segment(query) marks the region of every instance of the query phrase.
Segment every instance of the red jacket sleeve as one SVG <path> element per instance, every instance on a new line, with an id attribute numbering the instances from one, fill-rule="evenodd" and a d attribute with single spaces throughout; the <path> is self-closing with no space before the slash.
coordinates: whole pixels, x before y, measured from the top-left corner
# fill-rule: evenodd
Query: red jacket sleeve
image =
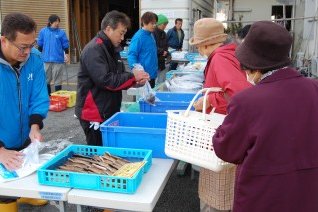
<path id="1" fill-rule="evenodd" d="M 224 92 L 214 93 L 209 94 L 209 101 L 212 106 L 216 108 L 216 112 L 226 114 L 226 107 L 230 97 L 232 97 L 235 93 L 240 91 L 246 88 L 251 86 L 246 79 L 246 74 L 240 70 L 240 66 L 239 63 L 235 57 L 231 58 L 226 57 L 221 54 L 215 54 L 212 59 L 207 72 L 205 82 L 205 87 L 221 87 Z"/>

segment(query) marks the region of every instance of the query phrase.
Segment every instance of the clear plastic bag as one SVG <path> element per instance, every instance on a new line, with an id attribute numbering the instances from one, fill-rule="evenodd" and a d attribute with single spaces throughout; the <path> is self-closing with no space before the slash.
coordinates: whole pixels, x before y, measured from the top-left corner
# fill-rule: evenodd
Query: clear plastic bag
<path id="1" fill-rule="evenodd" d="M 152 89 L 149 82 L 147 81 L 145 85 L 142 88 L 142 94 L 141 96 L 144 101 L 151 105 L 155 105 L 155 102 L 159 101 L 159 100 L 156 96 L 155 92 Z"/>
<path id="2" fill-rule="evenodd" d="M 143 87 L 141 87 L 141 99 L 142 99 L 149 104 L 154 105 L 156 101 L 160 101 L 158 100 L 160 99 L 156 98 L 155 93 L 151 87 L 149 82 L 147 81 Z M 133 71 L 135 70 L 139 70 L 144 71 L 144 69 L 142 65 L 138 63 L 133 65 Z"/>
<path id="3" fill-rule="evenodd" d="M 138 63 L 134 64 L 133 65 L 133 70 L 132 68 L 133 71 L 136 70 L 144 71 L 144 69 L 142 65 Z"/>
<path id="4" fill-rule="evenodd" d="M 18 179 L 29 175 L 36 171 L 39 166 L 46 161 L 52 157 L 54 155 L 42 154 L 44 155 L 39 155 L 39 149 L 41 145 L 42 144 L 38 141 L 33 141 L 29 146 L 24 149 L 20 151 L 24 154 L 22 167 L 14 171 L 10 171 L 5 168 L 3 164 L 0 163 L 0 182 L 4 182 Z"/>

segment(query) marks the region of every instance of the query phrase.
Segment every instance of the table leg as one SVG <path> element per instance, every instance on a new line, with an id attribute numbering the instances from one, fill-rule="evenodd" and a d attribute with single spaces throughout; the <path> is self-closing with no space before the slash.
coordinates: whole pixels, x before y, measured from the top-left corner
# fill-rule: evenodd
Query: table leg
<path id="1" fill-rule="evenodd" d="M 77 210 L 75 211 L 79 212 L 82 212 L 82 206 L 80 205 L 76 205 Z"/>
<path id="2" fill-rule="evenodd" d="M 59 211 L 62 212 L 66 212 L 67 211 L 66 202 L 64 201 L 59 201 Z"/>
<path id="3" fill-rule="evenodd" d="M 184 176 L 185 174 L 186 169 L 189 164 L 190 163 L 187 163 L 183 161 L 179 161 L 177 168 L 177 174 L 180 176 Z"/>

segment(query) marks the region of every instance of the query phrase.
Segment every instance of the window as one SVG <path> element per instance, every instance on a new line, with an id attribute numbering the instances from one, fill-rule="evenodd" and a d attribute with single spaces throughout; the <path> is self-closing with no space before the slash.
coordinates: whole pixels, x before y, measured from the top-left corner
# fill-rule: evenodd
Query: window
<path id="1" fill-rule="evenodd" d="M 272 11 L 271 16 L 272 14 L 272 19 L 280 19 L 284 18 L 284 14 L 285 14 L 285 18 L 292 18 L 293 12 L 292 13 L 293 6 L 291 5 L 276 5 L 272 6 Z M 287 21 L 278 21 L 277 23 L 281 24 L 281 25 L 285 26 L 285 27 L 289 32 L 291 29 L 291 21 L 289 20 Z"/>

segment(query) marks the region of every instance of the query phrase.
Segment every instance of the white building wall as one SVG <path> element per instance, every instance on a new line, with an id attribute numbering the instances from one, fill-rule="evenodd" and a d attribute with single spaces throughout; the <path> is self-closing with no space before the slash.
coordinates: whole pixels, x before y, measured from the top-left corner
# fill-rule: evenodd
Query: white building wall
<path id="1" fill-rule="evenodd" d="M 302 51 L 306 53 L 305 57 L 309 59 L 311 59 L 311 57 L 318 57 L 318 20 L 317 17 L 315 21 L 312 19 L 308 19 L 304 21 L 304 26 L 303 35 L 304 41 L 302 44 Z M 318 0 L 306 0 L 305 9 L 305 16 L 307 17 L 318 16 Z"/>
<path id="2" fill-rule="evenodd" d="M 239 17 L 242 16 L 242 21 L 254 21 L 267 20 L 271 20 L 272 6 L 281 5 L 278 1 L 274 0 L 260 1 L 262 0 L 235 0 L 234 7 L 234 14 L 235 20 L 239 20 Z M 298 51 L 302 51 L 302 46 L 304 42 L 303 36 L 304 32 L 304 20 L 295 20 L 297 21 L 292 21 L 292 25 L 291 32 L 294 38 L 293 47 L 293 54 L 295 56 Z M 291 0 L 289 5 L 293 5 L 293 9 L 294 17 L 303 17 L 305 9 L 305 1 L 318 1 L 318 0 Z M 242 25 L 250 24 L 252 23 L 245 23 Z"/>
<path id="3" fill-rule="evenodd" d="M 193 13 L 198 14 L 198 10 L 201 11 L 202 17 L 213 17 L 213 0 L 141 0 L 140 8 L 141 12 L 140 16 L 147 11 L 153 12 L 157 14 L 163 14 L 167 16 L 169 20 L 166 30 L 170 29 L 174 26 L 174 22 L 176 18 L 183 18 L 183 29 L 185 33 L 185 37 L 183 47 L 187 51 L 189 47 L 188 43 L 189 39 L 192 35 L 193 21 Z"/>
<path id="4" fill-rule="evenodd" d="M 234 16 L 235 20 L 239 20 L 239 16 L 243 15 L 242 21 L 253 20 L 270 20 L 271 16 L 271 9 L 272 5 L 281 5 L 276 2 L 276 0 L 268 0 L 264 1 L 258 0 L 235 0 L 234 3 Z"/>

